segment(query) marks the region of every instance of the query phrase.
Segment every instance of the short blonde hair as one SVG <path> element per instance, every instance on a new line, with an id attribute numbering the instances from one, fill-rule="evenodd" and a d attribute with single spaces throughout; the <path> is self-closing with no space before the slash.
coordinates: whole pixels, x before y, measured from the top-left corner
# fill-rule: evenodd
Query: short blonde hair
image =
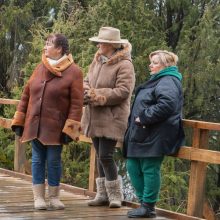
<path id="1" fill-rule="evenodd" d="M 178 60 L 178 56 L 172 52 L 170 52 L 166 50 L 156 50 L 158 51 L 151 52 L 149 56 L 149 57 L 151 61 L 151 58 L 155 55 L 157 55 L 159 57 L 160 63 L 166 67 L 170 66 L 174 66 L 177 65 Z"/>

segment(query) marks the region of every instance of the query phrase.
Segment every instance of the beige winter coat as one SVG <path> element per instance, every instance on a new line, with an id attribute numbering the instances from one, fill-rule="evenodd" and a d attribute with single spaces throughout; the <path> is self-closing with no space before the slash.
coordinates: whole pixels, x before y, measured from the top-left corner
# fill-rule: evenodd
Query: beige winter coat
<path id="1" fill-rule="evenodd" d="M 90 88 L 90 92 L 96 97 L 94 102 L 91 103 L 85 107 L 82 119 L 82 128 L 85 135 L 89 137 L 105 137 L 120 141 L 123 141 L 124 134 L 127 127 L 127 123 L 130 110 L 130 100 L 134 86 L 135 82 L 134 68 L 131 59 L 131 44 L 125 44 L 123 49 L 119 50 L 106 62 L 103 60 L 101 55 L 97 52 L 91 65 L 87 76 L 84 82 L 84 88 Z"/>

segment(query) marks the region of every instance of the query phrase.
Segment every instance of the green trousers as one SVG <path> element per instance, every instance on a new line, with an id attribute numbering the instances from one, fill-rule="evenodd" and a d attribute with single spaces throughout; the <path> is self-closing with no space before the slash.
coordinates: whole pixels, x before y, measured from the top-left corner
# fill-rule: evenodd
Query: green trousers
<path id="1" fill-rule="evenodd" d="M 161 165 L 164 157 L 160 157 L 140 158 L 128 158 L 127 161 L 127 168 L 130 178 L 132 184 L 135 189 L 136 195 L 138 198 L 140 202 L 153 203 L 154 203 L 158 200 L 161 182 L 160 173 Z"/>

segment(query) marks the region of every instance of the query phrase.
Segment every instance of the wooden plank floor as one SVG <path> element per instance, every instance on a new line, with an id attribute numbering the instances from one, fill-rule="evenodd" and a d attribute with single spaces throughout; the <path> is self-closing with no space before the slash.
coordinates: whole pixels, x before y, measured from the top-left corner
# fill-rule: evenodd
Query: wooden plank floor
<path id="1" fill-rule="evenodd" d="M 107 207 L 91 207 L 87 206 L 87 201 L 89 198 L 83 195 L 78 195 L 68 192 L 61 190 L 61 199 L 65 205 L 65 210 L 51 211 L 38 211 L 34 210 L 33 205 L 33 196 L 31 186 L 32 186 L 31 182 L 18 178 L 12 177 L 7 174 L 0 173 L 0 219 L 3 220 L 45 220 L 49 219 L 53 220 L 60 219 L 90 220 L 123 220 L 127 219 L 126 214 L 129 208 L 124 206 L 119 209 L 111 209 Z M 156 217 L 157 220 L 164 220 L 169 218 L 160 217 Z"/>

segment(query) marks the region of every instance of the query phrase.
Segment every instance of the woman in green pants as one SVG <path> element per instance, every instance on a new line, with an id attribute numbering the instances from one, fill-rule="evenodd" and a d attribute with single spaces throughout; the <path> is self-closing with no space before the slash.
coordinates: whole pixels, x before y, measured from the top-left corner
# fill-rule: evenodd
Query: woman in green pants
<path id="1" fill-rule="evenodd" d="M 125 135 L 123 150 L 124 155 L 127 159 L 127 168 L 132 184 L 135 188 L 136 194 L 141 204 L 140 208 L 134 209 L 128 212 L 128 217 L 133 218 L 151 218 L 156 217 L 155 206 L 159 194 L 161 181 L 160 178 L 160 170 L 163 159 L 165 155 L 171 155 L 176 153 L 183 144 L 184 138 L 184 133 L 182 125 L 182 113 L 183 97 L 181 81 L 183 76 L 178 71 L 177 65 L 178 58 L 174 53 L 163 50 L 153 51 L 149 56 L 150 60 L 150 79 L 142 84 L 136 89 L 135 98 L 130 114 L 128 128 Z"/>

